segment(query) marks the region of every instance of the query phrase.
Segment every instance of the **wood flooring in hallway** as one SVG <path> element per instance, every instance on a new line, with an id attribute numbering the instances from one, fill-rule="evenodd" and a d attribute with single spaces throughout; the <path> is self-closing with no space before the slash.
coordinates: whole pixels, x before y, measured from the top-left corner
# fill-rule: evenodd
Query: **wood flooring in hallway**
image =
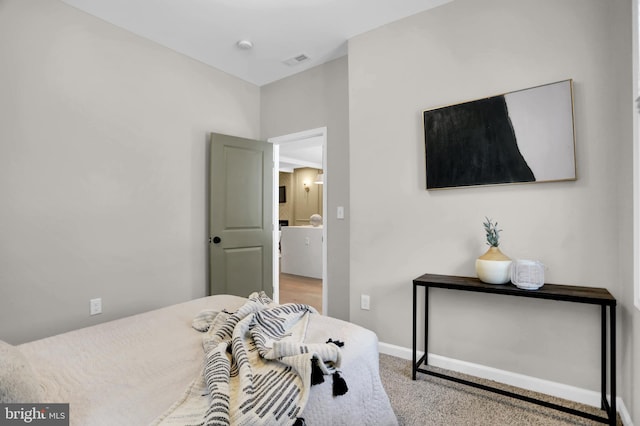
<path id="1" fill-rule="evenodd" d="M 281 273 L 280 278 L 279 299 L 281 303 L 300 303 L 307 304 L 314 307 L 320 313 L 322 313 L 322 280 L 313 278 L 289 274 Z"/>

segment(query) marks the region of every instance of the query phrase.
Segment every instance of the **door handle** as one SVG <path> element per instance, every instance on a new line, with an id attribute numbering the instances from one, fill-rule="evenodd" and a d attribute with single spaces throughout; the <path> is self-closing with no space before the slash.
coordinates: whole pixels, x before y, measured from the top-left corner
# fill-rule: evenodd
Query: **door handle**
<path id="1" fill-rule="evenodd" d="M 219 244 L 221 242 L 221 238 L 217 236 L 214 236 L 212 240 L 214 244 Z"/>

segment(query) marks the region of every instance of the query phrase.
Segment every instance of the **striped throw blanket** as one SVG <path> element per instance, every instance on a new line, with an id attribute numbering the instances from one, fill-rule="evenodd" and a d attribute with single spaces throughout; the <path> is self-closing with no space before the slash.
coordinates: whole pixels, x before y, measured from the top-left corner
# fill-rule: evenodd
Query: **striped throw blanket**
<path id="1" fill-rule="evenodd" d="M 202 374 L 195 379 L 182 397 L 164 414 L 156 420 L 155 424 L 167 426 L 186 425 L 304 425 L 304 420 L 301 416 L 309 397 L 310 386 L 323 380 L 321 375 L 334 374 L 334 381 L 340 379 L 337 369 L 340 365 L 340 349 L 334 342 L 303 344 L 310 313 L 317 313 L 312 307 L 300 304 L 290 304 L 276 305 L 263 292 L 252 294 L 244 305 L 234 313 L 204 311 L 194 319 L 193 327 L 206 333 L 203 339 L 205 362 Z M 346 392 L 346 387 L 337 394 Z"/>

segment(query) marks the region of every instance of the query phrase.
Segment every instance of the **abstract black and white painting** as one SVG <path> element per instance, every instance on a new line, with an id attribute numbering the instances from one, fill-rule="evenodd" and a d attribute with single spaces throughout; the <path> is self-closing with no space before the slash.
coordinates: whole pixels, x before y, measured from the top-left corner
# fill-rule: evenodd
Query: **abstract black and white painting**
<path id="1" fill-rule="evenodd" d="M 572 79 L 444 107 L 423 111 L 425 139 L 427 189 L 436 189 L 479 185 L 572 180 L 576 180 Z"/>

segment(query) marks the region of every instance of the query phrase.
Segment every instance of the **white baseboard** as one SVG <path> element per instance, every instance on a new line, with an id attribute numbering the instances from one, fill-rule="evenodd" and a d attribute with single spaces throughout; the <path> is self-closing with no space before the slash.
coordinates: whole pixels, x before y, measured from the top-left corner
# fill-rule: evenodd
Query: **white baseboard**
<path id="1" fill-rule="evenodd" d="M 429 353 L 428 358 L 429 365 L 481 378 L 495 381 L 509 385 L 593 406 L 600 407 L 600 393 L 595 391 L 580 388 L 507 371 Z M 412 353 L 411 349 L 381 342 L 379 342 L 379 352 L 385 354 L 408 360 L 412 360 Z M 622 399 L 618 396 L 616 400 L 617 409 L 625 426 L 633 426 L 630 415 L 625 406 Z M 418 360 L 424 353 L 419 351 L 417 355 Z"/>

